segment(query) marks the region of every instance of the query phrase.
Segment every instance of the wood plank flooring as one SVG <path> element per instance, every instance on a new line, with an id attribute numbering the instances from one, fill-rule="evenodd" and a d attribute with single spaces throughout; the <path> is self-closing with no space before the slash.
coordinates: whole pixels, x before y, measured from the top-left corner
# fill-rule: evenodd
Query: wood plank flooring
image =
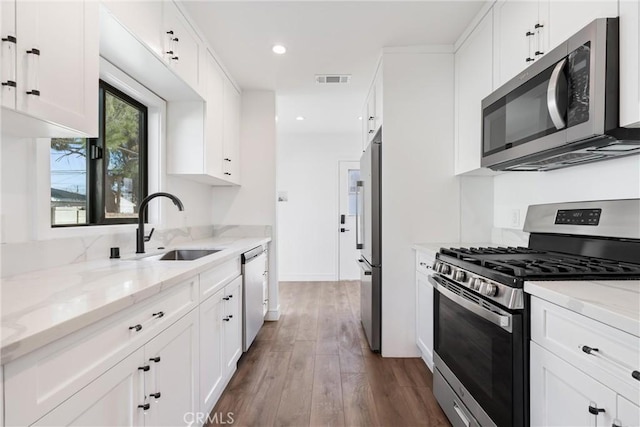
<path id="1" fill-rule="evenodd" d="M 451 426 L 432 394 L 432 374 L 420 359 L 414 358 L 403 359 L 383 358 L 370 351 L 359 320 L 359 282 L 280 282 L 281 319 L 276 322 L 266 322 L 248 352 L 240 359 L 237 371 L 212 412 L 211 421 L 227 420 L 226 414 L 232 412 L 235 426 Z"/>

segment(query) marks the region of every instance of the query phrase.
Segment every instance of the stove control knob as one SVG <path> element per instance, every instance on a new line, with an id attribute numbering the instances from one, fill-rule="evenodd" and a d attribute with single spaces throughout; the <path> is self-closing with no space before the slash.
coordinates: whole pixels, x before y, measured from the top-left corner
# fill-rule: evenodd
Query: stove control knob
<path id="1" fill-rule="evenodd" d="M 433 270 L 436 272 L 439 272 L 440 267 L 442 263 L 439 261 L 435 261 L 433 266 Z"/>
<path id="2" fill-rule="evenodd" d="M 443 274 L 447 275 L 451 273 L 451 268 L 449 265 L 445 264 L 441 264 L 440 272 Z"/>
<path id="3" fill-rule="evenodd" d="M 465 276 L 467 276 L 465 272 L 461 270 L 457 270 L 454 275 L 454 280 L 461 282 L 465 282 L 467 277 Z"/>
<path id="4" fill-rule="evenodd" d="M 497 292 L 498 289 L 496 285 L 489 283 L 485 283 L 481 293 L 486 296 L 494 296 L 498 293 Z"/>
<path id="5" fill-rule="evenodd" d="M 483 284 L 485 283 L 484 280 L 483 280 L 479 278 L 475 278 L 472 280 L 471 287 L 472 289 L 478 291 L 481 289 Z"/>

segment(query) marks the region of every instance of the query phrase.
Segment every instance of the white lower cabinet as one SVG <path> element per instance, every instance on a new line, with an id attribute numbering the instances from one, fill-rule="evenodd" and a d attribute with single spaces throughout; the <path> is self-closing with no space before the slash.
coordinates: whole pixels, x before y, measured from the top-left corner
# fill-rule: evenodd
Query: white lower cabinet
<path id="1" fill-rule="evenodd" d="M 618 395 L 617 398 L 617 416 L 615 421 L 613 425 L 620 427 L 635 427 L 640 426 L 640 406 L 637 405 Z"/>
<path id="2" fill-rule="evenodd" d="M 145 365 L 149 367 L 148 371 L 144 372 L 145 396 L 145 403 L 150 405 L 144 416 L 146 426 L 175 426 L 184 425 L 185 414 L 192 414 L 197 412 L 199 385 L 198 341 L 199 337 L 198 310 L 193 310 L 188 314 L 152 340 L 144 347 Z"/>
<path id="3" fill-rule="evenodd" d="M 142 371 L 137 368 L 144 366 L 144 351 L 142 347 L 120 362 L 38 421 L 33 426 L 135 426 L 144 425 L 143 410 L 137 406 L 144 403 L 144 380 Z"/>
<path id="4" fill-rule="evenodd" d="M 531 416 L 531 426 L 611 426 L 616 414 L 616 393 L 573 366 L 536 344 L 532 342 L 531 347 L 530 380 L 531 402 L 530 412 Z"/>
<path id="5" fill-rule="evenodd" d="M 242 351 L 242 276 L 239 276 L 207 299 L 200 306 L 200 395 L 199 412 L 204 413 L 210 413 L 235 370 Z"/>
<path id="6" fill-rule="evenodd" d="M 429 277 L 432 273 L 432 266 L 435 260 L 433 256 L 424 253 L 418 252 L 416 256 L 416 343 L 421 353 L 422 358 L 430 369 L 433 370 L 434 321 L 433 308 L 433 287 L 429 281 Z"/>

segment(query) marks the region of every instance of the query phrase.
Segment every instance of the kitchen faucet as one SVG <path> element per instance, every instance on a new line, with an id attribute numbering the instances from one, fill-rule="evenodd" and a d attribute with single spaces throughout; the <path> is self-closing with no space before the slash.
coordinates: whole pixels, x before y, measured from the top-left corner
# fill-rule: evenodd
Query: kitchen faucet
<path id="1" fill-rule="evenodd" d="M 136 253 L 144 253 L 144 243 L 150 239 L 153 232 L 153 228 L 149 236 L 144 236 L 144 215 L 149 201 L 157 197 L 163 196 L 164 197 L 170 198 L 180 211 L 184 211 L 184 207 L 181 201 L 175 196 L 169 193 L 163 192 L 158 192 L 149 195 L 143 199 L 140 205 L 138 215 L 138 224 L 136 244 Z"/>

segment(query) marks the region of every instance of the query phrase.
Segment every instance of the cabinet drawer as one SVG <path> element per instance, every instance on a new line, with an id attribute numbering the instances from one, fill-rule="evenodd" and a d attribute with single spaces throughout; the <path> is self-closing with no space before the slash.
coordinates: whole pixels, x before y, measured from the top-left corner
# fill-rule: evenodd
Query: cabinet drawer
<path id="1" fill-rule="evenodd" d="M 241 274 L 240 258 L 238 257 L 224 263 L 212 269 L 205 272 L 200 275 L 200 300 L 202 301 L 214 293 L 222 286 L 229 282 L 236 277 Z"/>
<path id="2" fill-rule="evenodd" d="M 29 425 L 54 408 L 160 332 L 197 305 L 197 276 L 159 294 L 67 336 L 5 365 L 5 420 L 7 425 Z"/>
<path id="3" fill-rule="evenodd" d="M 420 272 L 428 275 L 433 272 L 432 267 L 435 261 L 435 257 L 429 254 L 423 252 L 417 251 L 416 256 L 416 270 Z"/>
<path id="4" fill-rule="evenodd" d="M 640 369 L 640 338 L 535 297 L 532 297 L 531 328 L 531 339 L 543 347 L 580 369 L 633 402 L 640 401 L 640 382 L 632 377 L 632 372 Z M 597 350 L 590 353 L 583 351 L 584 345 Z"/>

